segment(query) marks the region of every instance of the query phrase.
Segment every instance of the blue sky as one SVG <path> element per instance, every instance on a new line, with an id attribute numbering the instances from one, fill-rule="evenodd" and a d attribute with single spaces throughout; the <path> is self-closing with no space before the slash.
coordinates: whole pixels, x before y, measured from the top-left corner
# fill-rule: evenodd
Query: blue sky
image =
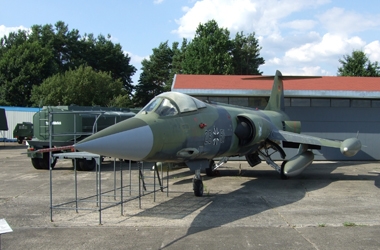
<path id="1" fill-rule="evenodd" d="M 121 44 L 123 49 L 131 58 L 131 62 L 139 71 L 141 60 L 152 54 L 152 49 L 158 47 L 161 42 L 169 41 L 170 46 L 173 42 L 181 42 L 184 37 L 189 39 L 193 38 L 197 25 L 215 19 L 220 27 L 227 28 L 233 38 L 237 32 L 242 31 L 246 34 L 254 32 L 262 48 L 261 53 L 267 63 L 259 68 L 266 75 L 273 75 L 278 68 L 283 74 L 298 75 L 336 75 L 339 65 L 339 59 L 357 49 L 363 50 L 372 62 L 376 61 L 380 62 L 380 1 L 370 0 L 359 1 L 355 0 L 242 0 L 116 0 L 105 1 L 95 0 L 90 1 L 78 0 L 55 1 L 51 0 L 0 0 L 0 37 L 18 29 L 27 29 L 34 25 L 54 24 L 58 21 L 63 21 L 72 29 L 78 29 L 81 35 L 88 33 L 110 35 L 113 42 Z M 134 85 L 138 80 L 140 71 L 133 76 Z"/>

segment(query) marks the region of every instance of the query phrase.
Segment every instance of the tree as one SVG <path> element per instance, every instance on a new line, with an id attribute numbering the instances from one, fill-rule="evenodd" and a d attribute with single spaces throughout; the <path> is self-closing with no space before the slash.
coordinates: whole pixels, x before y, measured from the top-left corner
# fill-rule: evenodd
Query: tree
<path id="1" fill-rule="evenodd" d="M 35 105 L 43 104 L 44 105 L 69 105 L 74 104 L 82 106 L 93 106 L 97 105 L 102 106 L 111 106 L 120 99 L 123 94 L 123 83 L 119 80 L 114 80 L 108 72 L 97 72 L 88 66 L 81 66 L 77 69 L 73 70 L 69 70 L 64 73 L 55 75 L 46 79 L 40 86 L 33 86 L 32 95 L 31 99 Z"/>
<path id="2" fill-rule="evenodd" d="M 132 92 L 133 88 L 131 76 L 136 72 L 136 68 L 130 64 L 130 58 L 122 49 L 122 45 L 112 43 L 110 34 L 106 39 L 103 35 L 99 35 L 96 40 L 92 35 L 90 35 L 91 39 L 88 39 L 85 43 L 86 50 L 88 53 L 84 61 L 95 70 L 99 71 L 110 72 L 113 79 L 120 79 L 123 83 L 124 88 L 128 93 Z"/>
<path id="3" fill-rule="evenodd" d="M 227 29 L 219 28 L 215 20 L 211 20 L 203 25 L 201 24 L 197 27 L 195 37 L 188 45 L 185 52 L 185 57 L 183 61 L 183 73 L 188 74 L 222 74 L 226 75 L 234 73 L 232 55 L 233 44 L 229 37 L 230 33 Z"/>
<path id="4" fill-rule="evenodd" d="M 258 69 L 260 65 L 265 63 L 263 57 L 259 57 L 259 55 L 261 48 L 258 43 L 258 41 L 255 37 L 255 33 L 249 34 L 248 36 L 244 36 L 243 32 L 241 32 L 236 34 L 235 39 L 231 42 L 233 42 L 233 48 L 232 53 L 233 57 L 234 73 L 236 75 L 260 75 L 263 73 Z"/>
<path id="5" fill-rule="evenodd" d="M 25 42 L 17 46 L 13 46 L 5 51 L 0 58 L 0 105 L 23 106 L 29 106 L 33 103 L 30 102 L 31 93 L 33 86 L 38 86 L 45 78 L 50 76 L 55 70 L 55 62 L 51 50 L 43 47 L 37 42 Z"/>
<path id="6" fill-rule="evenodd" d="M 168 85 L 170 88 L 172 81 L 172 75 L 171 73 L 173 57 L 173 49 L 168 46 L 168 40 L 164 43 L 160 43 L 159 47 L 153 49 L 153 53 L 150 57 L 149 60 L 145 59 L 142 62 L 142 72 L 139 79 L 139 82 L 136 88 L 134 99 L 135 106 L 144 106 L 155 96 L 163 92 L 168 89 Z M 174 51 L 177 47 L 178 43 L 174 43 L 173 45 Z"/>
<path id="7" fill-rule="evenodd" d="M 186 49 L 186 48 L 188 44 L 187 39 L 184 38 L 181 45 L 181 48 L 178 48 L 179 43 L 175 42 L 174 42 L 172 46 L 173 58 L 172 56 L 171 70 L 169 78 L 171 83 L 173 82 L 175 74 L 182 74 L 183 72 L 183 62 L 185 57 Z M 168 85 L 167 84 L 166 91 L 170 91 L 171 85 L 172 84 Z"/>
<path id="8" fill-rule="evenodd" d="M 99 72 L 108 72 L 114 81 L 121 81 L 125 91 L 122 95 L 122 99 L 127 95 L 129 100 L 133 89 L 131 77 L 135 72 L 136 68 L 130 64 L 130 57 L 122 49 L 121 45 L 112 43 L 109 34 L 107 38 L 99 34 L 97 38 L 92 34 L 81 36 L 76 29 L 70 30 L 64 22 L 59 21 L 54 26 L 49 24 L 45 25 L 33 25 L 30 32 L 24 31 L 19 31 L 16 33 L 11 33 L 0 40 L 0 104 L 4 105 L 27 106 L 31 105 L 30 94 L 33 87 L 41 84 L 46 78 L 51 77 L 57 74 L 63 74 L 69 70 L 77 69 L 83 65 L 87 66 L 91 66 L 94 71 Z"/>
<path id="9" fill-rule="evenodd" d="M 345 55 L 344 54 L 343 59 L 339 59 L 339 61 L 342 65 L 342 66 L 338 68 L 338 76 L 354 76 L 375 77 L 379 77 L 380 75 L 380 68 L 378 64 L 378 62 L 372 63 L 368 58 L 364 52 L 360 50 L 356 50 L 354 51 L 353 51 L 351 56 L 349 55 Z"/>

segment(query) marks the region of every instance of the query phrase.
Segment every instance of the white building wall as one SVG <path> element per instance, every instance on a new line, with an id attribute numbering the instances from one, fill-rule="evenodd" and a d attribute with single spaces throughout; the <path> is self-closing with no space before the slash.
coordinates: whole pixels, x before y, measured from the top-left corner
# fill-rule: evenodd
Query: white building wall
<path id="1" fill-rule="evenodd" d="M 11 107 L 1 106 L 0 108 L 4 108 L 5 110 L 8 126 L 8 131 L 0 131 L 0 136 L 1 138 L 10 139 L 14 139 L 13 136 L 13 131 L 17 123 L 28 122 L 34 123 L 33 122 L 33 117 L 35 113 L 40 109 L 36 108 L 31 108 Z"/>

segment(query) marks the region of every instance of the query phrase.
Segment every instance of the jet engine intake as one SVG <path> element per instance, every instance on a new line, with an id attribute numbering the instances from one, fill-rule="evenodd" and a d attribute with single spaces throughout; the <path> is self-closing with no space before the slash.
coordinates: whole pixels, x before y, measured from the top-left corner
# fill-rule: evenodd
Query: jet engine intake
<path id="1" fill-rule="evenodd" d="M 236 128 L 234 132 L 239 139 L 239 144 L 242 146 L 252 146 L 257 143 L 261 142 L 267 139 L 271 131 L 271 125 L 268 120 L 258 115 L 252 114 L 242 114 L 237 116 L 238 122 Z"/>
<path id="2" fill-rule="evenodd" d="M 313 162 L 314 158 L 314 154 L 310 151 L 305 151 L 304 153 L 298 154 L 287 161 L 283 167 L 283 174 L 286 176 L 292 177 L 298 175 L 307 167 Z"/>

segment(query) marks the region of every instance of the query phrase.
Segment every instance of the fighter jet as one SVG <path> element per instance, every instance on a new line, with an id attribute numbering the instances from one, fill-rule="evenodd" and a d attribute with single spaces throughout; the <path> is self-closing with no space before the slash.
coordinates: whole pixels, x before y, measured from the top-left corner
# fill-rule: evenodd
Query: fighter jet
<path id="1" fill-rule="evenodd" d="M 350 138 L 343 141 L 331 140 L 300 134 L 302 124 L 298 121 L 291 121 L 284 111 L 284 101 L 283 80 L 287 77 L 282 75 L 280 71 L 276 71 L 272 91 L 266 108 L 262 110 L 211 102 L 204 102 L 185 94 L 177 92 L 165 92 L 152 99 L 135 117 L 125 120 L 94 134 L 74 145 L 76 150 L 89 152 L 105 156 L 136 161 L 184 163 L 195 173 L 193 180 L 193 188 L 195 196 L 203 196 L 202 170 L 209 174 L 232 157 L 243 155 L 252 168 L 263 160 L 277 171 L 283 179 L 298 175 L 314 161 L 313 149 L 324 147 L 340 148 L 342 154 L 349 157 L 354 156 L 361 148 L 361 142 L 356 138 Z M 298 147 L 298 153 L 287 160 L 283 147 Z M 284 161 L 281 165 L 277 165 L 271 158 L 273 152 L 278 152 Z M 213 162 L 216 158 L 221 159 L 218 164 Z"/>

